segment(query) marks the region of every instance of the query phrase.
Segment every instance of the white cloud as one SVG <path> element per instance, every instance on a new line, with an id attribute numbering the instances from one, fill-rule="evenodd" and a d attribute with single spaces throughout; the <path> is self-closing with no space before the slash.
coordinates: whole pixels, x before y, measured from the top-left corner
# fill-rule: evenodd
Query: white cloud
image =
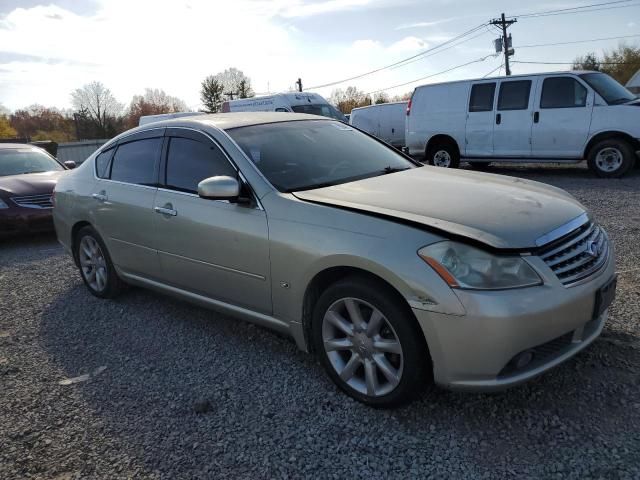
<path id="1" fill-rule="evenodd" d="M 637 25 L 636 22 L 632 22 L 634 21 L 630 22 L 626 25 L 630 28 L 632 28 L 636 26 Z"/>
<path id="2" fill-rule="evenodd" d="M 428 48 L 428 44 L 423 40 L 414 36 L 410 36 L 402 39 L 394 43 L 388 47 L 388 50 L 392 52 L 409 52 Z"/>
<path id="3" fill-rule="evenodd" d="M 299 0 L 294 0 L 290 2 L 281 2 L 290 5 L 284 5 L 279 12 L 282 16 L 287 18 L 304 17 L 351 9 L 366 6 L 371 3 L 371 0 L 329 0 L 318 2 L 306 2 Z"/>
<path id="4" fill-rule="evenodd" d="M 457 18 L 447 18 L 431 21 L 427 21 L 411 23 L 407 24 L 403 24 L 396 27 L 395 30 L 397 30 L 431 27 L 439 25 L 450 22 Z"/>

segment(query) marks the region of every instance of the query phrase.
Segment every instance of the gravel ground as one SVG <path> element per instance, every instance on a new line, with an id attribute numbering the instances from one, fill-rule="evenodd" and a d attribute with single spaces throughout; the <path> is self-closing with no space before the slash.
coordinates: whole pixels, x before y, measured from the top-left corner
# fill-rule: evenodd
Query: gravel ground
<path id="1" fill-rule="evenodd" d="M 114 301 L 100 301 L 87 293 L 73 264 L 51 235 L 36 239 L 16 239 L 0 243 L 0 478 L 89 478 L 429 478 L 640 478 L 640 244 L 640 170 L 623 180 L 598 180 L 581 167 L 544 168 L 498 167 L 494 171 L 543 181 L 566 189 L 587 205 L 609 232 L 617 249 L 620 276 L 618 296 L 602 336 L 586 351 L 537 380 L 502 393 L 488 395 L 452 393 L 433 388 L 413 404 L 390 412 L 369 409 L 338 392 L 312 357 L 297 351 L 292 342 L 271 332 L 140 289 L 131 289 Z M 60 381 L 88 374 L 90 380 L 61 386 Z"/>

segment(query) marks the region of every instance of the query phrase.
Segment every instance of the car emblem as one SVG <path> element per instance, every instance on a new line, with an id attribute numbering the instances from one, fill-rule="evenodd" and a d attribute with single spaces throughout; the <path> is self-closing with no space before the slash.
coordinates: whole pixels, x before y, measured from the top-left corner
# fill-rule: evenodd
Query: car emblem
<path id="1" fill-rule="evenodd" d="M 593 241 L 591 241 L 587 243 L 586 249 L 586 253 L 595 258 L 598 257 L 599 253 L 600 253 L 598 244 Z"/>

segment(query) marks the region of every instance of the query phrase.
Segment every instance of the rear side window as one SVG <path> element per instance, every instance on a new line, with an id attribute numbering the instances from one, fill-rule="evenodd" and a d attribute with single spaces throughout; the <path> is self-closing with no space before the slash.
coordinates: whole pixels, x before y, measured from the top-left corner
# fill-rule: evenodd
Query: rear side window
<path id="1" fill-rule="evenodd" d="M 112 148 L 102 152 L 97 156 L 95 161 L 96 169 L 96 173 L 97 177 L 102 178 L 109 178 L 109 171 L 110 161 L 115 150 Z"/>
<path id="2" fill-rule="evenodd" d="M 519 81 L 501 82 L 500 91 L 498 102 L 498 110 L 524 110 L 528 109 L 530 92 L 531 90 L 531 80 L 523 80 Z"/>
<path id="3" fill-rule="evenodd" d="M 558 77 L 556 78 L 548 78 L 544 80 L 541 98 L 540 108 L 544 109 L 561 108 L 573 108 L 586 106 L 587 93 L 587 89 L 576 80 L 570 77 Z"/>
<path id="4" fill-rule="evenodd" d="M 166 166 L 166 187 L 186 192 L 197 193 L 198 183 L 207 178 L 215 176 L 226 176 L 237 177 L 237 173 L 220 149 L 214 143 L 197 141 L 192 139 L 173 137 L 170 141 Z"/>
<path id="5" fill-rule="evenodd" d="M 120 145 L 116 151 L 112 161 L 111 176 L 112 180 L 141 185 L 155 186 L 156 182 L 156 163 L 159 157 L 161 147 L 163 138 L 151 138 L 134 141 Z"/>
<path id="6" fill-rule="evenodd" d="M 494 83 L 485 83 L 483 84 L 476 84 L 472 86 L 469 108 L 469 112 L 479 112 L 492 111 L 493 109 L 494 100 L 496 84 Z"/>

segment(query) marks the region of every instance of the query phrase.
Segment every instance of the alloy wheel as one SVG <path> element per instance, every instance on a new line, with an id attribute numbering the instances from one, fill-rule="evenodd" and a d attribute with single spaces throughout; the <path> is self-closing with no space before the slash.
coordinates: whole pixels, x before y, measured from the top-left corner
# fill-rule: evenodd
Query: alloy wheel
<path id="1" fill-rule="evenodd" d="M 331 365 L 342 381 L 358 392 L 373 397 L 387 395 L 397 387 L 402 377 L 404 362 L 403 351 L 398 337 L 392 326 L 382 312 L 367 302 L 356 298 L 343 298 L 333 303 L 325 313 L 322 324 L 322 338 L 325 352 Z"/>
<path id="2" fill-rule="evenodd" d="M 79 260 L 83 277 L 89 286 L 96 292 L 101 292 L 105 290 L 108 278 L 106 261 L 104 255 L 100 246 L 96 239 L 87 235 L 81 239 L 79 247 Z"/>

